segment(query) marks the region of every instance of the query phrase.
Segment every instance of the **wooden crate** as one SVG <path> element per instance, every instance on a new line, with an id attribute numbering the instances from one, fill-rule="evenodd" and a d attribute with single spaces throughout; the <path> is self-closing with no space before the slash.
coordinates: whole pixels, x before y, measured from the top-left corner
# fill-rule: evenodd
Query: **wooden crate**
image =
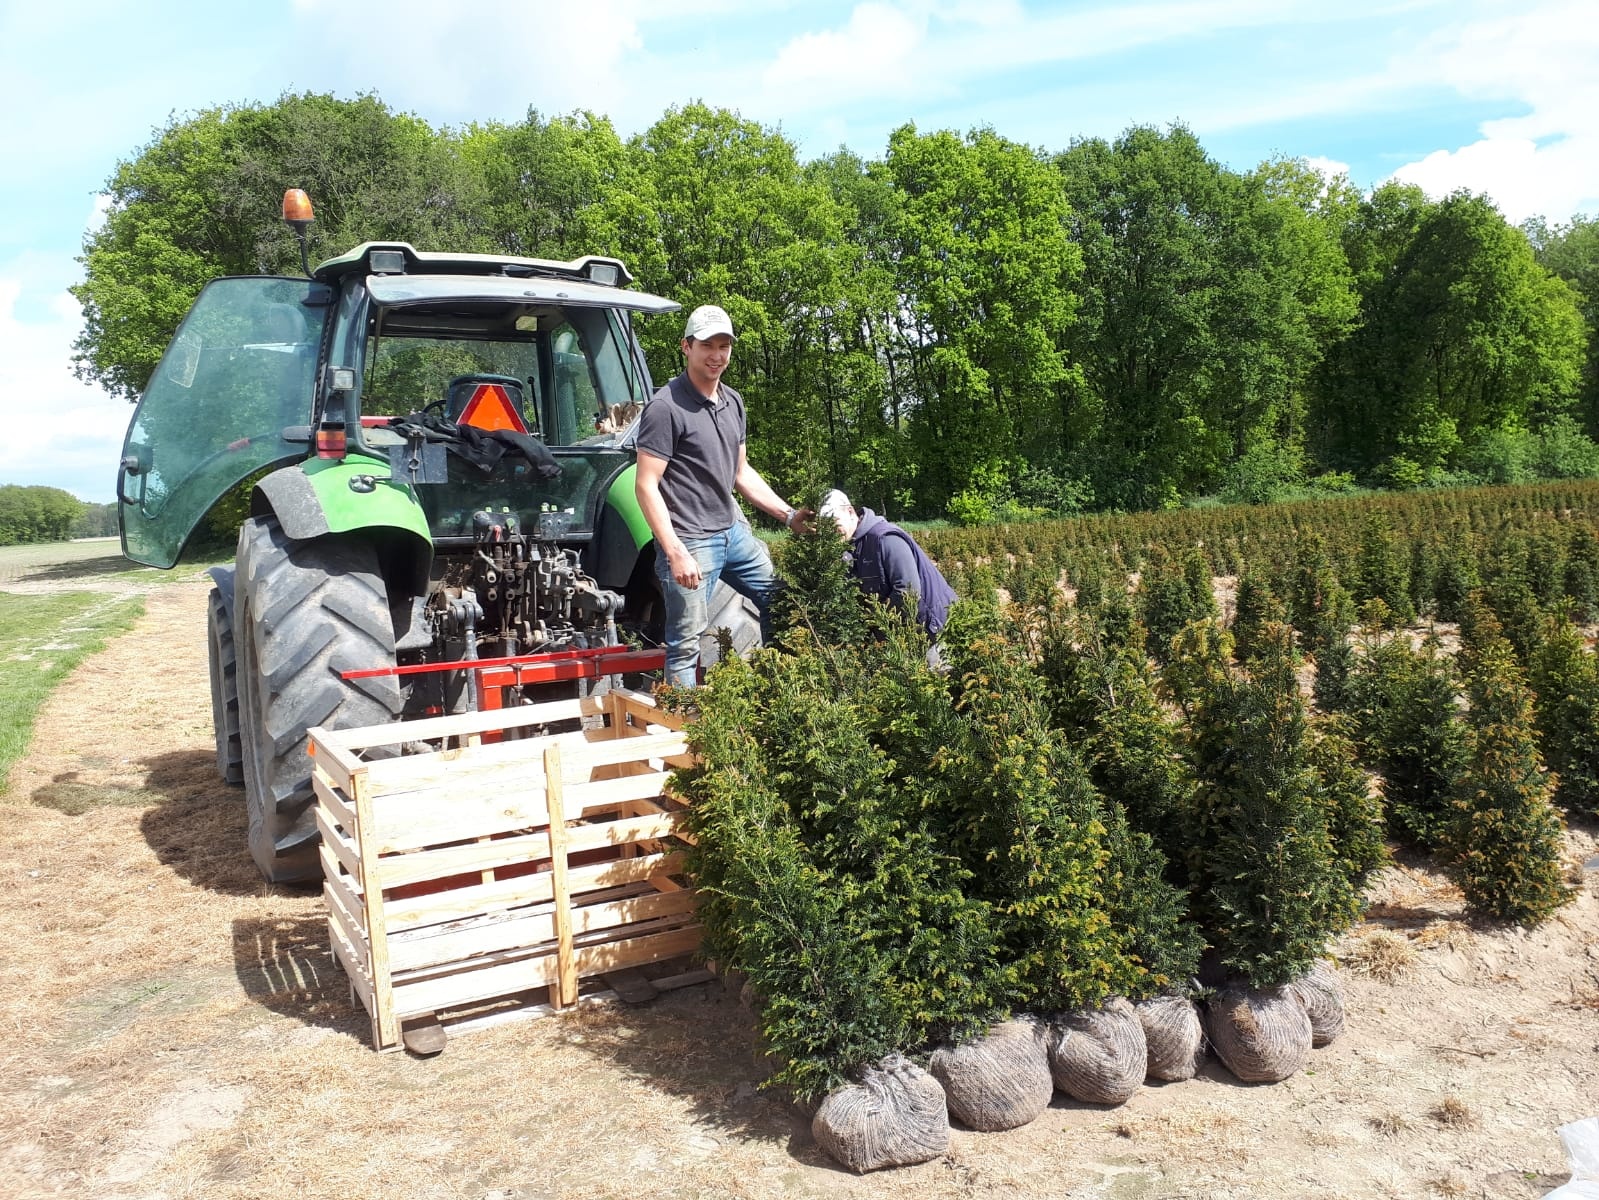
<path id="1" fill-rule="evenodd" d="M 577 1003 L 581 979 L 690 953 L 701 943 L 693 890 L 683 884 L 681 856 L 683 805 L 666 790 L 671 770 L 691 761 L 680 722 L 641 693 L 616 689 L 604 696 L 347 730 L 312 729 L 310 736 L 331 947 L 371 1019 L 374 1047 L 397 1048 L 404 1022 L 543 987 L 553 1008 Z M 578 719 L 585 727 L 565 734 L 531 736 L 548 723 Z M 418 743 L 437 747 L 425 753 L 397 753 Z"/>

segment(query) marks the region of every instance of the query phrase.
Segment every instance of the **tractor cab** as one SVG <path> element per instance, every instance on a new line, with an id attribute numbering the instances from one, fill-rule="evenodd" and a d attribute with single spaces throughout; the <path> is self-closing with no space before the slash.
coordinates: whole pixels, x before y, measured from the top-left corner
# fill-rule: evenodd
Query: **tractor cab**
<path id="1" fill-rule="evenodd" d="M 629 427 L 651 391 L 647 369 L 631 324 L 632 314 L 672 312 L 675 302 L 624 288 L 630 278 L 620 261 L 590 256 L 569 262 L 420 252 L 406 244 L 367 244 L 318 266 L 308 279 L 233 276 L 207 284 L 163 357 L 130 424 L 118 476 L 125 554 L 150 566 L 173 566 L 203 516 L 228 489 L 255 473 L 304 461 L 355 463 L 376 487 L 406 489 L 421 503 L 433 539 L 470 536 L 466 526 L 484 504 L 513 511 L 530 531 L 539 514 L 557 511 L 569 516 L 566 537 L 592 538 L 612 481 L 632 462 Z M 487 469 L 458 454 L 441 431 L 420 447 L 392 422 L 417 414 L 448 426 L 537 439 L 562 468 L 553 485 L 514 452 Z"/>

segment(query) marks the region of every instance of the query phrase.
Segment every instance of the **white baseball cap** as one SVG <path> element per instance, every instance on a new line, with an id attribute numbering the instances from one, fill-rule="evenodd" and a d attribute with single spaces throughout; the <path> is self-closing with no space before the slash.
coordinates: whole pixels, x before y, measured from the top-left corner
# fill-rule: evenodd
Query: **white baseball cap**
<path id="1" fill-rule="evenodd" d="M 730 318 L 723 308 L 715 305 L 701 305 L 690 314 L 686 323 L 684 334 L 685 339 L 704 340 L 722 333 L 735 338 L 733 326 Z"/>
<path id="2" fill-rule="evenodd" d="M 832 489 L 824 497 L 817 511 L 818 516 L 832 519 L 836 522 L 843 516 L 845 512 L 853 508 L 847 495 L 839 489 Z"/>

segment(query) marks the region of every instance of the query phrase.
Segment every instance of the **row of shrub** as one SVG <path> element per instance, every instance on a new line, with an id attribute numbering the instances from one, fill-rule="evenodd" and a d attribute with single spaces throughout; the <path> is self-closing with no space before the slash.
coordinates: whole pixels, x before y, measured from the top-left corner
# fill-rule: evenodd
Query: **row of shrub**
<path id="1" fill-rule="evenodd" d="M 1307 548 L 1319 556 L 1357 603 L 1380 596 L 1399 621 L 1424 613 L 1455 621 L 1466 596 L 1479 587 L 1525 589 L 1543 606 L 1568 598 L 1579 620 L 1599 618 L 1599 481 L 1564 484 L 1379 495 L 1270 506 L 1238 506 L 1091 517 L 970 529 L 940 529 L 921 532 L 920 540 L 960 590 L 969 594 L 999 586 L 1022 602 L 1048 595 L 1058 584 L 1095 594 L 1107 587 L 1120 591 L 1129 576 L 1176 561 L 1195 560 L 1204 576 L 1258 575 L 1283 594 L 1303 567 Z"/>
<path id="2" fill-rule="evenodd" d="M 778 643 L 745 662 L 729 656 L 700 691 L 679 697 L 698 711 L 691 735 L 702 764 L 685 777 L 709 954 L 748 977 L 778 1081 L 815 1096 L 883 1056 L 971 1038 L 1012 1013 L 1055 1014 L 1233 982 L 1264 988 L 1299 979 L 1359 915 L 1364 878 L 1387 859 L 1385 836 L 1438 851 L 1478 913 L 1534 923 L 1568 900 L 1546 759 L 1558 765 L 1558 798 L 1591 810 L 1599 771 L 1599 670 L 1571 620 L 1542 610 L 1521 647 L 1482 589 L 1460 600 L 1465 649 L 1457 658 L 1398 634 L 1385 600 L 1370 599 L 1353 631 L 1354 601 L 1322 539 L 1302 539 L 1290 561 L 1266 572 L 1246 565 L 1230 629 L 1220 621 L 1202 548 L 1143 546 L 1146 568 L 1136 590 L 1081 578 L 1075 604 L 1053 587 L 1002 605 L 990 590 L 970 588 L 940 638 L 944 668 L 928 666 L 926 639 L 887 610 L 864 604 L 840 562 L 841 543 L 828 525 L 784 545 Z M 1304 696 L 1305 655 L 1315 667 L 1316 706 Z"/>

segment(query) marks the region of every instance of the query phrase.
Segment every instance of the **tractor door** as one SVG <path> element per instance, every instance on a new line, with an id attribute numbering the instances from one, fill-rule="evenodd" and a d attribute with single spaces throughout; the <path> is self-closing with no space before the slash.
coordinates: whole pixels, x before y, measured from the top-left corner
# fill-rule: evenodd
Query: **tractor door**
<path id="1" fill-rule="evenodd" d="M 174 565 L 196 526 L 220 496 L 262 467 L 303 458 L 315 400 L 318 351 L 331 309 L 329 287 L 312 281 L 270 277 L 233 277 L 214 280 L 203 289 L 161 360 L 131 420 L 118 473 L 119 520 L 124 554 L 134 561 L 163 568 Z"/>

